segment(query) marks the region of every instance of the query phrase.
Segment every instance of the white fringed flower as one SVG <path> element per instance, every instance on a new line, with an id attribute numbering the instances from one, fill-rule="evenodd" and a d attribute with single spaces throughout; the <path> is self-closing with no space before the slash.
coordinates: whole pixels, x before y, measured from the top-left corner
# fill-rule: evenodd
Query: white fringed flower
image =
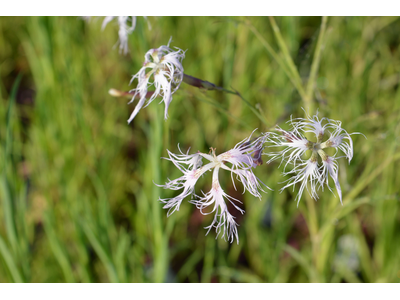
<path id="1" fill-rule="evenodd" d="M 272 153 L 267 154 L 272 157 L 270 161 L 281 158 L 281 162 L 286 161 L 285 168 L 287 164 L 291 163 L 295 165 L 297 161 L 301 161 L 303 155 L 309 148 L 309 141 L 301 135 L 299 131 L 295 128 L 293 128 L 293 131 L 286 131 L 282 129 L 278 126 L 276 126 L 276 130 L 282 134 L 282 136 L 278 135 L 272 134 L 268 140 L 275 145 L 270 147 L 287 147 L 283 150 L 278 152 Z"/>
<path id="2" fill-rule="evenodd" d="M 351 135 L 346 130 L 341 127 L 341 122 L 325 118 L 319 119 L 317 115 L 312 117 L 293 119 L 290 120 L 291 130 L 287 131 L 277 128 L 281 135 L 275 134 L 270 134 L 268 141 L 274 144 L 269 147 L 286 147 L 279 152 L 269 154 L 272 160 L 280 158 L 281 162 L 285 162 L 285 169 L 288 164 L 293 165 L 293 169 L 288 172 L 284 172 L 284 175 L 289 175 L 293 176 L 281 190 L 281 191 L 288 187 L 293 186 L 297 183 L 301 183 L 300 190 L 296 197 L 298 204 L 305 188 L 313 198 L 318 199 L 317 188 L 324 188 L 325 183 L 332 192 L 328 182 L 330 176 L 333 180 L 341 202 L 342 204 L 342 196 L 341 189 L 338 178 L 338 165 L 336 160 L 342 157 L 346 157 L 350 163 L 353 156 L 353 145 Z M 315 134 L 316 142 L 309 141 L 305 136 L 308 133 Z M 331 156 L 327 155 L 323 149 L 333 148 L 337 151 Z M 311 155 L 308 160 L 304 159 L 305 153 L 311 150 Z M 327 141 L 321 142 L 327 132 L 330 136 Z M 344 156 L 337 157 L 338 151 L 344 152 Z M 318 160 L 322 161 L 322 165 L 318 164 Z"/>
<path id="3" fill-rule="evenodd" d="M 119 29 L 118 33 L 119 37 L 118 44 L 119 42 L 119 53 L 123 52 L 125 54 L 129 53 L 128 42 L 128 36 L 135 30 L 136 24 L 136 16 L 105 16 L 102 25 L 102 30 L 104 30 L 107 25 L 116 18 L 118 25 Z M 88 22 L 94 17 L 88 16 L 80 17 Z M 144 15 L 145 20 L 147 21 L 148 27 L 151 31 L 151 24 Z"/>
<path id="4" fill-rule="evenodd" d="M 132 33 L 134 30 L 136 26 L 136 17 L 134 16 L 108 16 L 104 18 L 102 25 L 102 30 L 114 19 L 116 18 L 118 22 L 119 28 L 118 34 L 119 36 L 119 50 L 125 54 L 127 54 L 129 50 L 128 45 L 128 35 Z"/>
<path id="5" fill-rule="evenodd" d="M 131 82 L 137 78 L 138 82 L 137 88 L 130 91 L 134 93 L 132 100 L 128 103 L 132 103 L 138 94 L 140 97 L 139 101 L 129 119 L 128 124 L 132 121 L 144 104 L 146 100 L 146 96 L 148 92 L 148 88 L 154 85 L 155 89 L 148 101 L 146 106 L 154 100 L 158 96 L 162 96 L 165 107 L 165 112 L 164 114 L 165 120 L 168 116 L 168 107 L 172 100 L 172 95 L 179 87 L 182 81 L 183 75 L 183 70 L 182 61 L 185 55 L 184 51 L 175 47 L 178 51 L 175 51 L 169 48 L 170 40 L 166 46 L 162 46 L 156 49 L 149 50 L 145 55 L 145 61 L 142 67 L 137 74 L 132 77 Z M 153 82 L 150 81 L 152 74 L 154 79 Z"/>
<path id="6" fill-rule="evenodd" d="M 227 237 L 231 243 L 236 238 L 239 243 L 237 228 L 234 216 L 230 214 L 225 200 L 227 200 L 239 211 L 243 214 L 245 212 L 234 203 L 240 201 L 226 194 L 219 184 L 219 171 L 223 169 L 231 172 L 232 181 L 234 182 L 233 176 L 236 175 L 236 179 L 243 184 L 244 190 L 243 194 L 246 190 L 256 197 L 261 198 L 260 191 L 265 192 L 262 188 L 262 185 L 269 189 L 266 185 L 259 180 L 251 170 L 261 163 L 259 156 L 263 149 L 263 146 L 267 136 L 264 135 L 251 142 L 250 137 L 237 144 L 234 148 L 226 152 L 216 156 L 215 149 L 211 148 L 211 154 L 200 153 L 192 154 L 185 153 L 175 154 L 168 151 L 169 156 L 168 160 L 172 161 L 175 165 L 184 175 L 159 186 L 173 190 L 183 190 L 179 195 L 168 199 L 160 199 L 161 202 L 165 203 L 164 208 L 169 209 L 168 216 L 178 210 L 183 200 L 190 195 L 192 200 L 189 202 L 195 204 L 202 214 L 208 214 L 215 213 L 214 218 L 210 226 L 206 227 L 208 233 L 212 228 L 216 228 L 217 236 L 222 232 L 222 237 Z M 194 191 L 198 179 L 207 172 L 213 170 L 211 190 L 207 193 L 202 192 L 202 196 L 196 195 Z M 209 161 L 206 165 L 201 164 L 203 159 Z M 212 207 L 211 211 L 205 212 L 210 207 Z"/>
<path id="7" fill-rule="evenodd" d="M 286 188 L 293 186 L 293 190 L 296 183 L 301 183 L 300 189 L 295 199 L 298 205 L 305 188 L 313 198 L 316 199 L 319 197 L 316 191 L 317 184 L 321 182 L 321 176 L 319 172 L 319 169 L 317 161 L 318 159 L 315 155 L 306 161 L 303 161 L 295 166 L 292 170 L 288 172 L 284 172 L 284 176 L 285 175 L 293 176 L 285 182 L 289 182 L 280 190 L 282 191 Z M 311 188 L 307 187 L 309 182 L 310 187 Z"/>

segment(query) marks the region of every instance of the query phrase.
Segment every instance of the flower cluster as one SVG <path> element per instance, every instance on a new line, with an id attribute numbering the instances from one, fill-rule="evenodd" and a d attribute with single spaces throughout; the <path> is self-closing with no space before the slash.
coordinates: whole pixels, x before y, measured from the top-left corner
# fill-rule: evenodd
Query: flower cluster
<path id="1" fill-rule="evenodd" d="M 151 95 L 146 106 L 154 100 L 159 95 L 163 97 L 162 101 L 165 103 L 165 112 L 164 114 L 165 120 L 168 116 L 168 107 L 172 100 L 172 95 L 179 87 L 182 81 L 183 75 L 183 70 L 182 61 L 185 55 L 184 51 L 178 48 L 177 51 L 172 50 L 169 46 L 171 39 L 166 46 L 162 46 L 156 49 L 149 50 L 145 55 L 145 60 L 143 66 L 136 75 L 133 76 L 132 81 L 137 78 L 138 82 L 137 88 L 130 91 L 133 95 L 132 99 L 129 103 L 133 102 L 136 96 L 139 95 L 140 97 L 139 101 L 131 115 L 128 121 L 129 124 L 132 121 L 144 104 L 148 95 L 148 89 L 154 84 L 155 90 Z M 153 74 L 154 81 L 149 80 Z"/>
<path id="2" fill-rule="evenodd" d="M 242 214 L 244 210 L 238 206 L 239 200 L 225 193 L 220 184 L 219 177 L 222 169 L 230 172 L 233 185 L 236 190 L 234 177 L 243 185 L 244 189 L 254 196 L 260 198 L 264 187 L 269 188 L 253 174 L 253 169 L 262 163 L 261 157 L 262 153 L 271 157 L 270 161 L 280 160 L 284 167 L 283 176 L 290 176 L 281 190 L 299 185 L 299 191 L 295 198 L 298 205 L 305 189 L 313 199 L 318 199 L 318 191 L 326 187 L 334 194 L 329 184 L 330 179 L 333 181 L 342 204 L 342 192 L 338 177 L 338 159 L 345 157 L 350 162 L 353 156 L 353 144 L 351 134 L 341 127 L 341 122 L 325 118 L 319 119 L 317 114 L 311 117 L 290 119 L 289 123 L 291 127 L 289 131 L 276 127 L 277 133 L 264 133 L 258 138 L 251 141 L 251 136 L 239 143 L 232 149 L 224 153 L 217 155 L 212 147 L 209 154 L 199 152 L 194 154 L 184 153 L 180 150 L 180 154 L 175 154 L 168 151 L 169 159 L 184 174 L 180 177 L 169 181 L 164 185 L 157 185 L 166 189 L 181 190 L 180 194 L 172 198 L 158 200 L 164 203 L 164 208 L 168 210 L 168 216 L 179 210 L 181 204 L 184 199 L 190 196 L 190 203 L 194 204 L 204 215 L 215 213 L 212 223 L 206 227 L 208 234 L 214 227 L 218 237 L 220 233 L 232 243 L 234 239 L 239 240 L 235 218 L 228 210 L 228 202 Z M 112 96 L 132 96 L 131 103 L 138 97 L 138 103 L 128 119 L 128 124 L 132 121 L 147 101 L 147 107 L 157 96 L 161 96 L 165 105 L 164 118 L 167 119 L 169 106 L 172 100 L 172 96 L 179 88 L 182 81 L 188 84 L 202 89 L 222 91 L 241 96 L 238 92 L 233 92 L 203 80 L 184 74 L 182 61 L 185 57 L 185 51 L 176 47 L 174 51 L 169 46 L 171 39 L 168 44 L 155 49 L 150 49 L 145 55 L 145 60 L 139 72 L 133 76 L 130 83 L 137 79 L 137 87 L 128 92 L 123 92 L 113 89 L 109 91 Z M 132 27 L 127 26 L 127 17 L 117 17 L 120 25 L 120 41 L 122 49 L 126 50 L 127 35 L 134 30 L 136 20 L 132 16 Z M 201 176 L 205 175 L 208 171 L 212 171 L 211 189 L 206 193 L 199 195 L 195 193 L 195 186 Z M 262 152 L 268 142 L 267 150 L 276 147 L 284 148 L 277 152 Z M 106 17 L 103 23 L 104 28 L 114 17 Z M 203 166 L 203 160 L 209 161 Z M 339 157 L 338 153 L 344 154 Z M 325 136 L 329 137 L 324 141 Z"/>
<path id="3" fill-rule="evenodd" d="M 230 172 L 235 189 L 234 174 L 238 181 L 242 183 L 244 190 L 256 197 L 261 198 L 260 191 L 265 192 L 262 187 L 263 186 L 270 189 L 255 176 L 252 169 L 261 164 L 260 155 L 264 147 L 267 135 L 263 135 L 252 142 L 250 137 L 237 144 L 234 148 L 217 156 L 213 147 L 208 155 L 200 152 L 193 154 L 184 153 L 178 154 L 174 154 L 168 151 L 169 156 L 168 160 L 172 161 L 177 168 L 184 174 L 181 177 L 171 180 L 164 185 L 159 185 L 165 189 L 178 190 L 183 190 L 180 194 L 172 198 L 159 200 L 165 204 L 164 208 L 169 209 L 168 216 L 179 209 L 182 202 L 186 197 L 191 196 L 191 203 L 195 205 L 203 215 L 215 213 L 212 223 L 205 229 L 208 229 L 207 234 L 212 228 L 216 228 L 217 236 L 222 232 L 222 236 L 227 238 L 231 243 L 236 237 L 237 243 L 239 240 L 235 218 L 228 210 L 226 200 L 230 202 L 242 215 L 245 211 L 239 207 L 236 203 L 241 202 L 225 193 L 220 184 L 219 179 L 219 171 L 222 169 Z M 212 182 L 210 191 L 206 193 L 202 192 L 202 196 L 195 195 L 195 186 L 199 178 L 208 171 L 212 171 Z M 208 160 L 207 164 L 203 165 L 203 159 Z M 211 211 L 204 211 L 211 206 Z"/>
<path id="4" fill-rule="evenodd" d="M 325 118 L 319 119 L 316 115 L 312 117 L 292 119 L 289 122 L 291 126 L 291 131 L 286 131 L 277 126 L 277 130 L 281 134 L 270 134 L 268 141 L 274 144 L 269 147 L 285 147 L 281 151 L 273 153 L 266 153 L 272 157 L 270 161 L 276 159 L 281 159 L 281 163 L 284 162 L 286 168 L 288 164 L 292 165 L 292 169 L 283 174 L 293 176 L 286 181 L 286 185 L 280 191 L 300 183 L 300 190 L 296 197 L 298 204 L 305 188 L 313 198 L 318 199 L 317 189 L 321 188 L 323 191 L 325 184 L 331 192 L 333 192 L 328 182 L 330 176 L 334 182 L 337 192 L 342 204 L 342 196 L 340 184 L 338 178 L 338 165 L 337 160 L 342 157 L 346 157 L 350 163 L 353 156 L 353 145 L 351 135 L 346 130 L 341 127 L 341 122 Z M 331 157 L 325 152 L 327 148 L 334 148 L 336 151 Z M 306 138 L 307 133 L 315 135 L 316 142 L 311 141 Z M 304 159 L 305 153 L 308 151 L 312 152 L 308 159 Z M 326 134 L 329 134 L 329 138 L 323 143 L 323 139 Z M 345 156 L 337 156 L 339 149 Z M 319 161 L 323 162 L 320 165 Z"/>

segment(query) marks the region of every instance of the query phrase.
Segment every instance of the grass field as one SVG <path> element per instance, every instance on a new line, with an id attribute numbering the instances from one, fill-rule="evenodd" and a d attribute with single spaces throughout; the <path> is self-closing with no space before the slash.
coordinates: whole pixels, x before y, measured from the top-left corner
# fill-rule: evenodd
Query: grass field
<path id="1" fill-rule="evenodd" d="M 129 37 L 129 55 L 118 54 L 118 23 L 111 22 L 101 31 L 102 18 L 92 18 L 89 23 L 77 17 L 0 17 L 0 282 L 400 282 L 400 276 L 400 60 L 400 19 L 396 17 L 251 17 L 148 17 L 152 29 L 143 17 L 138 17 L 135 30 Z M 362 132 L 365 136 L 353 134 L 354 156 L 350 164 L 345 160 L 339 160 L 339 175 L 343 196 L 343 207 L 335 193 L 320 190 L 317 203 L 304 194 L 298 208 L 295 199 L 298 188 L 280 191 L 286 178 L 282 176 L 277 161 L 255 168 L 255 174 L 272 189 L 259 200 L 248 193 L 234 190 L 230 176 L 220 177 L 226 192 L 242 201 L 246 214 L 237 216 L 240 243 L 229 243 L 211 231 L 206 237 L 204 228 L 211 223 L 212 215 L 205 216 L 185 200 L 180 209 L 169 217 L 158 199 L 177 196 L 177 192 L 155 186 L 182 175 L 171 162 L 160 158 L 167 156 L 167 149 L 178 154 L 178 145 L 184 150 L 207 152 L 213 146 L 220 153 L 230 149 L 257 128 L 256 134 L 272 130 L 276 124 L 287 130 L 289 117 L 305 117 L 302 108 L 313 114 L 341 121 L 347 132 Z M 239 92 L 243 98 L 219 91 L 207 91 L 182 83 L 169 107 L 169 118 L 164 122 L 164 104 L 158 104 L 160 97 L 141 110 L 131 124 L 126 123 L 136 104 L 127 105 L 129 98 L 114 98 L 107 93 L 110 87 L 126 91 L 135 87 L 135 83 L 129 86 L 130 77 L 140 70 L 147 50 L 167 44 L 172 35 L 172 46 L 187 50 L 183 65 L 185 73 Z M 210 186 L 208 176 L 196 186 L 206 192 Z"/>

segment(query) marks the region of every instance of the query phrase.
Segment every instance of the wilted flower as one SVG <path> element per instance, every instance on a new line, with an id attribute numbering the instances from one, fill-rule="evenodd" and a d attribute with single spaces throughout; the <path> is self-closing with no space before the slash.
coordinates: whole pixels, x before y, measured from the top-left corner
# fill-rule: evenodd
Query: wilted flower
<path id="1" fill-rule="evenodd" d="M 119 27 L 118 36 L 119 34 L 119 46 L 120 52 L 127 54 L 129 50 L 128 47 L 128 35 L 132 33 L 134 31 L 136 24 L 136 17 L 134 16 L 108 16 L 104 18 L 102 25 L 102 31 L 106 27 L 108 23 L 112 21 L 113 19 L 117 18 L 118 23 Z M 129 27 L 129 23 L 130 21 L 130 25 Z"/>
<path id="2" fill-rule="evenodd" d="M 300 190 L 296 197 L 298 204 L 305 188 L 307 189 L 312 198 L 318 199 L 317 188 L 323 188 L 325 183 L 332 192 L 328 182 L 329 176 L 333 179 L 337 192 L 342 204 L 342 196 L 341 189 L 338 178 L 338 165 L 336 160 L 342 157 L 346 157 L 350 163 L 353 156 L 353 145 L 351 135 L 346 130 L 341 127 L 341 122 L 325 118 L 319 119 L 317 114 L 312 117 L 292 119 L 289 122 L 292 128 L 289 132 L 277 127 L 277 129 L 281 134 L 271 134 L 267 141 L 274 143 L 273 147 L 286 147 L 279 152 L 267 154 L 272 156 L 271 160 L 277 159 L 281 159 L 281 163 L 285 161 L 285 170 L 288 164 L 294 165 L 292 169 L 283 175 L 293 175 L 287 182 L 281 191 L 288 187 L 293 186 L 297 183 L 301 183 Z M 309 141 L 305 136 L 306 133 L 313 133 L 316 138 L 316 142 Z M 330 156 L 323 150 L 327 148 L 334 148 L 336 151 L 334 155 Z M 307 151 L 311 151 L 311 155 L 308 160 L 302 159 Z M 325 133 L 329 133 L 329 139 L 322 143 Z M 344 156 L 336 157 L 339 150 L 343 152 Z M 322 166 L 318 163 L 322 160 Z"/>
<path id="3" fill-rule="evenodd" d="M 146 106 L 154 100 L 159 95 L 163 97 L 162 101 L 165 103 L 165 112 L 164 114 L 165 120 L 168 116 L 168 107 L 172 100 L 172 95 L 179 87 L 182 81 L 183 75 L 182 59 L 185 57 L 185 51 L 175 47 L 177 51 L 172 50 L 169 46 L 171 39 L 166 46 L 162 46 L 156 49 L 149 50 L 145 55 L 145 61 L 142 67 L 137 74 L 133 76 L 131 82 L 136 78 L 138 78 L 138 84 L 136 89 L 131 90 L 131 92 L 135 92 L 132 99 L 129 103 L 133 102 L 138 93 L 140 97 L 139 101 L 129 119 L 128 124 L 132 121 L 136 115 L 143 106 L 146 99 L 148 88 L 154 85 L 155 91 L 150 97 Z M 150 83 L 150 78 L 153 74 L 154 81 Z"/>
<path id="4" fill-rule="evenodd" d="M 239 143 L 232 149 L 217 156 L 213 147 L 209 154 L 202 153 L 190 154 L 186 153 L 174 154 L 168 151 L 169 156 L 168 160 L 172 161 L 175 165 L 184 175 L 168 182 L 164 185 L 158 185 L 166 189 L 177 190 L 183 190 L 179 195 L 168 199 L 160 199 L 161 202 L 165 203 L 164 208 L 169 209 L 168 216 L 179 209 L 182 202 L 188 195 L 192 196 L 190 203 L 194 203 L 203 215 L 215 213 L 214 218 L 210 226 L 206 227 L 208 233 L 212 228 L 216 228 L 217 237 L 222 230 L 222 237 L 226 236 L 231 243 L 235 238 L 239 241 L 235 217 L 229 213 L 226 201 L 227 200 L 239 211 L 243 214 L 244 210 L 237 206 L 235 202 L 242 202 L 225 193 L 220 184 L 219 179 L 219 171 L 223 169 L 231 172 L 232 181 L 234 185 L 233 175 L 236 175 L 236 179 L 242 183 L 244 188 L 243 194 L 246 190 L 255 197 L 261 198 L 260 191 L 266 192 L 262 189 L 261 185 L 269 188 L 255 176 L 252 169 L 260 164 L 259 154 L 262 150 L 267 136 L 264 135 L 252 141 L 248 138 Z M 202 192 L 202 196 L 195 195 L 195 186 L 199 178 L 207 172 L 213 170 L 211 190 L 207 193 Z M 205 165 L 202 164 L 203 158 L 210 162 Z M 212 207 L 211 211 L 205 211 L 208 207 Z"/>

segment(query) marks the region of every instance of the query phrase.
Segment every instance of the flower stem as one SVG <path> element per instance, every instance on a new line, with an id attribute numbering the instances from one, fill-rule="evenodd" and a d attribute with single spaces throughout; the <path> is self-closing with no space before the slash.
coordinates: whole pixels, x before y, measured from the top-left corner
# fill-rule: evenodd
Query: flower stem
<path id="1" fill-rule="evenodd" d="M 298 74 L 297 70 L 294 72 L 288 67 L 282 59 L 273 49 L 270 45 L 260 33 L 252 24 L 248 19 L 246 23 L 250 29 L 256 36 L 264 46 L 270 54 L 278 63 L 283 70 L 289 78 L 294 86 L 297 90 L 301 97 L 304 98 L 305 96 L 305 91 L 300 77 Z M 282 42 L 283 40 L 280 35 L 278 26 L 274 23 L 280 38 Z M 286 53 L 290 57 L 285 57 L 285 61 L 292 61 L 290 56 L 288 52 Z"/>
<path id="2" fill-rule="evenodd" d="M 314 89 L 320 61 L 323 48 L 324 48 L 323 43 L 324 37 L 326 30 L 327 17 L 322 17 L 321 27 L 318 38 L 311 67 L 310 75 L 307 84 L 306 91 L 306 95 L 303 99 L 306 114 L 314 112 L 313 103 L 313 93 Z M 318 258 L 320 242 L 323 238 L 319 233 L 317 212 L 316 209 L 315 202 L 310 195 L 306 195 L 307 209 L 307 220 L 309 227 L 310 237 L 312 245 L 312 261 L 315 269 L 317 273 L 317 278 L 322 275 L 321 272 L 322 272 L 320 267 L 323 267 L 323 263 L 319 263 Z"/>
<path id="3" fill-rule="evenodd" d="M 321 54 L 324 47 L 324 38 L 326 30 L 326 26 L 328 17 L 327 16 L 323 16 L 320 30 L 313 59 L 310 73 L 306 89 L 306 97 L 303 99 L 305 107 L 306 112 L 313 113 L 313 93 L 316 79 L 321 58 Z"/>
<path id="4" fill-rule="evenodd" d="M 276 23 L 274 18 L 271 15 L 269 18 L 273 31 L 274 34 L 277 40 L 279 46 L 290 72 L 293 77 L 295 82 L 299 84 L 301 87 L 299 91 L 299 92 L 303 99 L 305 94 L 304 89 L 302 85 L 302 81 L 298 71 L 289 52 L 288 48 L 280 32 L 280 30 Z"/>
<path id="5" fill-rule="evenodd" d="M 310 195 L 306 194 L 306 199 L 307 211 L 306 216 L 309 229 L 310 237 L 312 248 L 312 260 L 315 270 L 319 271 L 318 270 L 317 267 L 317 263 L 319 244 L 319 234 L 317 213 L 316 209 L 315 202 Z"/>
<path id="6" fill-rule="evenodd" d="M 153 223 L 153 227 L 154 249 L 153 247 L 154 269 L 153 276 L 154 282 L 165 282 L 168 266 L 168 259 L 169 255 L 168 246 L 168 235 L 163 231 L 162 221 L 161 206 L 158 200 L 160 197 L 160 189 L 154 184 L 152 185 L 151 200 L 151 218 Z M 157 106 L 153 106 L 153 109 L 151 110 L 153 119 L 151 123 L 150 146 L 150 152 L 149 150 L 153 182 L 161 182 L 161 177 L 159 165 L 160 157 L 162 157 L 162 144 L 163 138 L 162 134 L 163 120 L 161 113 Z"/>

